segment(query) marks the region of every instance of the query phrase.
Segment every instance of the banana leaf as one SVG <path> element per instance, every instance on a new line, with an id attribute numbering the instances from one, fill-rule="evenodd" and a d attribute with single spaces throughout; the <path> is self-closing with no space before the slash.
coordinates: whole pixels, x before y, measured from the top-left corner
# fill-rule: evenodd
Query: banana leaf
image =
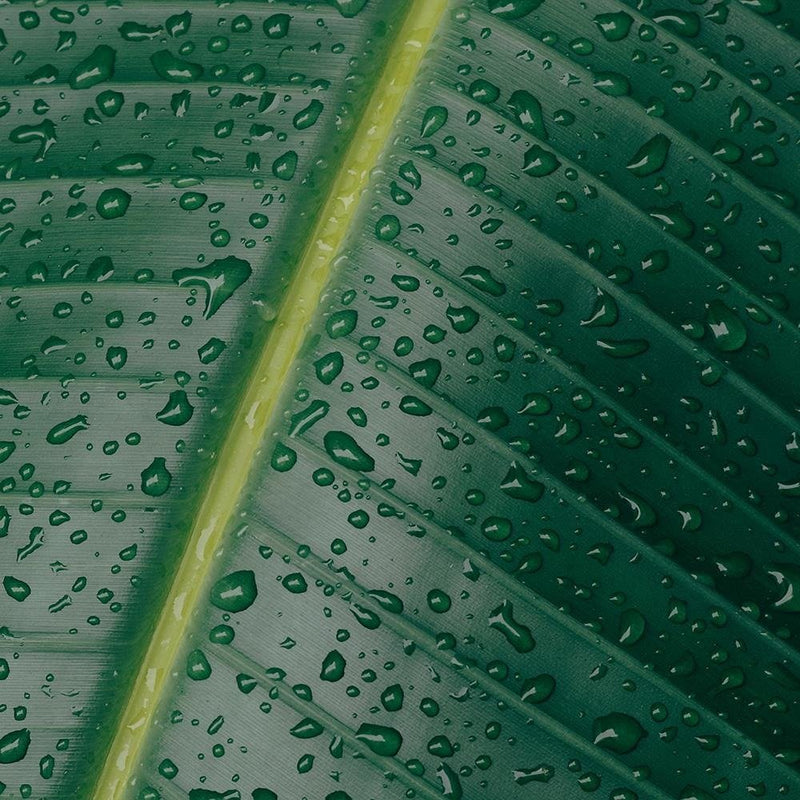
<path id="1" fill-rule="evenodd" d="M 360 800 L 599 797 L 618 800 L 800 797 L 800 363 L 797 169 L 800 165 L 800 26 L 792 0 L 225 0 L 73 2 L 0 3 L 0 576 L 0 799 L 5 800 Z"/>

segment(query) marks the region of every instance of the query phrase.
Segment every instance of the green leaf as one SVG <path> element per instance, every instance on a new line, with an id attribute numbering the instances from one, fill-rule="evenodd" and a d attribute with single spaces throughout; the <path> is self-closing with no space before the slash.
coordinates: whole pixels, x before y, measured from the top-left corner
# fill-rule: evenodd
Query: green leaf
<path id="1" fill-rule="evenodd" d="M 11 4 L 0 10 L 1 96 L 0 295 L 5 346 L 0 353 L 0 796 L 68 800 L 270 800 L 292 798 L 614 798 L 799 797 L 800 580 L 797 362 L 800 355 L 797 197 L 800 36 L 790 3 L 509 0 L 358 0 L 182 5 L 134 1 L 124 4 Z"/>

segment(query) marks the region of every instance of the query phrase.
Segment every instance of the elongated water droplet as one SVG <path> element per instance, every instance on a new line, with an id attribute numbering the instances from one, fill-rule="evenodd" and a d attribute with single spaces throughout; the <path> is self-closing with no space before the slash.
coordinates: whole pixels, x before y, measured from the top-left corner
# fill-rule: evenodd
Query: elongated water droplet
<path id="1" fill-rule="evenodd" d="M 530 13 L 541 5 L 544 0 L 488 0 L 488 6 L 490 13 L 502 19 L 518 19 L 523 17 Z"/>
<path id="2" fill-rule="evenodd" d="M 501 632 L 509 643 L 520 653 L 528 653 L 534 649 L 536 642 L 529 628 L 513 618 L 513 606 L 508 600 L 504 600 L 498 607 L 491 612 L 489 619 L 489 627 Z"/>
<path id="3" fill-rule="evenodd" d="M 385 757 L 393 757 L 398 753 L 402 745 L 403 738 L 399 731 L 393 728 L 369 723 L 362 723 L 356 733 L 356 738 L 368 746 L 372 752 Z"/>
<path id="4" fill-rule="evenodd" d="M 677 35 L 689 38 L 695 38 L 700 32 L 701 23 L 699 15 L 693 12 L 689 12 L 679 9 L 667 9 L 657 12 L 653 16 L 654 22 L 661 25 L 671 32 Z"/>
<path id="5" fill-rule="evenodd" d="M 77 434 L 82 431 L 88 429 L 89 425 L 88 418 L 84 415 L 77 415 L 53 426 L 46 435 L 46 441 L 51 444 L 56 445 L 64 444 L 70 440 Z"/>
<path id="6" fill-rule="evenodd" d="M 424 115 L 421 127 L 421 135 L 425 138 L 430 137 L 444 126 L 449 118 L 448 110 L 443 106 L 431 106 L 426 111 Z"/>
<path id="7" fill-rule="evenodd" d="M 132 153 L 121 156 L 104 165 L 103 170 L 109 174 L 127 176 L 133 176 L 145 174 L 151 170 L 155 160 L 152 156 L 142 153 Z"/>
<path id="8" fill-rule="evenodd" d="M 0 764 L 11 764 L 21 761 L 27 754 L 31 741 L 30 729 L 25 728 L 19 730 L 11 731 L 0 738 Z"/>
<path id="9" fill-rule="evenodd" d="M 506 293 L 506 285 L 495 278 L 487 268 L 479 266 L 472 266 L 464 270 L 461 274 L 461 278 L 475 288 L 494 297 L 500 297 Z"/>
<path id="10" fill-rule="evenodd" d="M 525 90 L 515 90 L 509 98 L 508 105 L 517 119 L 521 127 L 541 140 L 547 140 L 548 134 L 545 126 L 541 103 L 531 94 Z"/>
<path id="11" fill-rule="evenodd" d="M 347 468 L 362 472 L 372 471 L 375 467 L 374 459 L 360 447 L 353 437 L 343 431 L 331 431 L 324 435 L 323 443 L 326 451 L 334 461 Z"/>
<path id="12" fill-rule="evenodd" d="M 597 346 L 607 355 L 614 358 L 628 358 L 640 355 L 646 352 L 649 348 L 649 342 L 643 339 L 627 339 L 623 340 L 609 339 L 598 339 L 596 342 Z"/>
<path id="13" fill-rule="evenodd" d="M 294 437 L 302 435 L 327 415 L 330 409 L 330 404 L 325 401 L 319 400 L 314 400 L 304 409 L 293 415 L 291 419 L 289 431 L 289 436 Z"/>
<path id="14" fill-rule="evenodd" d="M 203 66 L 198 63 L 180 59 L 168 50 L 160 50 L 150 55 L 150 61 L 156 73 L 162 80 L 179 83 L 186 83 L 198 80 L 203 74 Z"/>
<path id="15" fill-rule="evenodd" d="M 317 121 L 320 115 L 324 109 L 324 105 L 318 100 L 314 99 L 306 107 L 296 114 L 293 120 L 294 127 L 299 130 L 304 130 L 313 126 Z"/>
<path id="16" fill-rule="evenodd" d="M 523 786 L 532 783 L 548 783 L 555 775 L 555 768 L 547 764 L 542 764 L 528 768 L 518 768 L 513 771 L 513 776 L 515 783 Z"/>

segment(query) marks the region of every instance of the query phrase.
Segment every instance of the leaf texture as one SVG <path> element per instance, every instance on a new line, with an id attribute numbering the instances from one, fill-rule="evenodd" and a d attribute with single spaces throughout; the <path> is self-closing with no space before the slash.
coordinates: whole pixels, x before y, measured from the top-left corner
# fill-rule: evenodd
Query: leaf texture
<path id="1" fill-rule="evenodd" d="M 1 467 L 0 776 L 7 797 L 180 800 L 601 797 L 613 800 L 800 796 L 798 456 L 797 161 L 800 42 L 789 1 L 472 0 L 458 3 L 339 0 L 326 4 L 9 6 L 3 13 L 7 200 L 3 200 Z"/>

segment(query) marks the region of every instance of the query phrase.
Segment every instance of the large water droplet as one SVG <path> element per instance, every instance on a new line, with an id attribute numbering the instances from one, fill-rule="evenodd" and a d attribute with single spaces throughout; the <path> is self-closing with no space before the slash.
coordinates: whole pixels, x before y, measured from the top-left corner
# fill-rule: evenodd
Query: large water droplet
<path id="1" fill-rule="evenodd" d="M 155 457 L 149 466 L 142 471 L 141 476 L 141 491 L 148 496 L 157 497 L 164 495 L 169 489 L 171 484 L 172 476 L 166 467 L 166 460 L 162 457 Z"/>
<path id="2" fill-rule="evenodd" d="M 714 342 L 719 349 L 726 352 L 733 352 L 742 348 L 747 340 L 747 330 L 745 325 L 739 317 L 721 301 L 715 300 L 709 304 L 706 319 L 708 327 L 714 339 Z"/>
<path id="3" fill-rule="evenodd" d="M 671 143 L 669 139 L 662 134 L 658 134 L 643 144 L 627 164 L 627 168 L 630 172 L 638 177 L 644 177 L 654 174 L 663 168 L 666 163 Z"/>
<path id="4" fill-rule="evenodd" d="M 323 442 L 326 452 L 338 463 L 347 468 L 362 472 L 372 471 L 375 467 L 374 459 L 361 448 L 351 435 L 341 431 L 331 431 L 325 434 Z"/>
<path id="5" fill-rule="evenodd" d="M 385 757 L 393 757 L 398 753 L 402 745 L 403 738 L 399 731 L 393 728 L 369 723 L 362 723 L 356 733 L 356 738 L 367 745 L 372 752 Z"/>
<path id="6" fill-rule="evenodd" d="M 69 83 L 70 87 L 77 90 L 86 89 L 111 78 L 114 74 L 116 51 L 107 45 L 99 45 L 90 55 L 75 67 L 69 77 Z"/>
<path id="7" fill-rule="evenodd" d="M 234 256 L 229 256 L 223 259 L 215 260 L 205 267 L 180 269 L 173 271 L 172 278 L 181 286 L 199 286 L 204 289 L 206 294 L 204 312 L 205 319 L 210 319 L 233 294 L 236 290 L 248 280 L 252 273 L 250 263 Z"/>
<path id="8" fill-rule="evenodd" d="M 524 654 L 532 651 L 536 644 L 531 632 L 525 625 L 514 619 L 513 612 L 513 606 L 508 600 L 504 600 L 498 607 L 491 612 L 489 619 L 489 627 L 501 632 L 512 646 L 519 652 Z"/>
<path id="9" fill-rule="evenodd" d="M 0 764 L 9 764 L 21 761 L 27 755 L 31 740 L 30 730 L 26 728 L 18 730 L 11 731 L 0 738 Z"/>
<path id="10" fill-rule="evenodd" d="M 254 603 L 258 593 L 254 572 L 250 570 L 240 570 L 228 574 L 217 581 L 210 590 L 210 600 L 213 605 L 227 612 L 238 613 L 248 608 Z"/>
<path id="11" fill-rule="evenodd" d="M 156 419 L 165 424 L 173 426 L 179 426 L 184 424 L 192 418 L 194 412 L 194 408 L 189 401 L 185 390 L 175 390 L 170 393 L 168 400 L 160 411 L 156 413 Z"/>
<path id="12" fill-rule="evenodd" d="M 604 749 L 620 754 L 627 754 L 635 749 L 646 732 L 637 720 L 629 715 L 618 712 L 613 712 L 609 714 L 599 717 L 594 721 L 593 728 L 594 744 Z"/>
<path id="13" fill-rule="evenodd" d="M 81 431 L 86 430 L 89 426 L 88 418 L 84 415 L 77 415 L 53 426 L 46 435 L 46 441 L 51 444 L 56 445 L 64 444 L 70 440 Z"/>

